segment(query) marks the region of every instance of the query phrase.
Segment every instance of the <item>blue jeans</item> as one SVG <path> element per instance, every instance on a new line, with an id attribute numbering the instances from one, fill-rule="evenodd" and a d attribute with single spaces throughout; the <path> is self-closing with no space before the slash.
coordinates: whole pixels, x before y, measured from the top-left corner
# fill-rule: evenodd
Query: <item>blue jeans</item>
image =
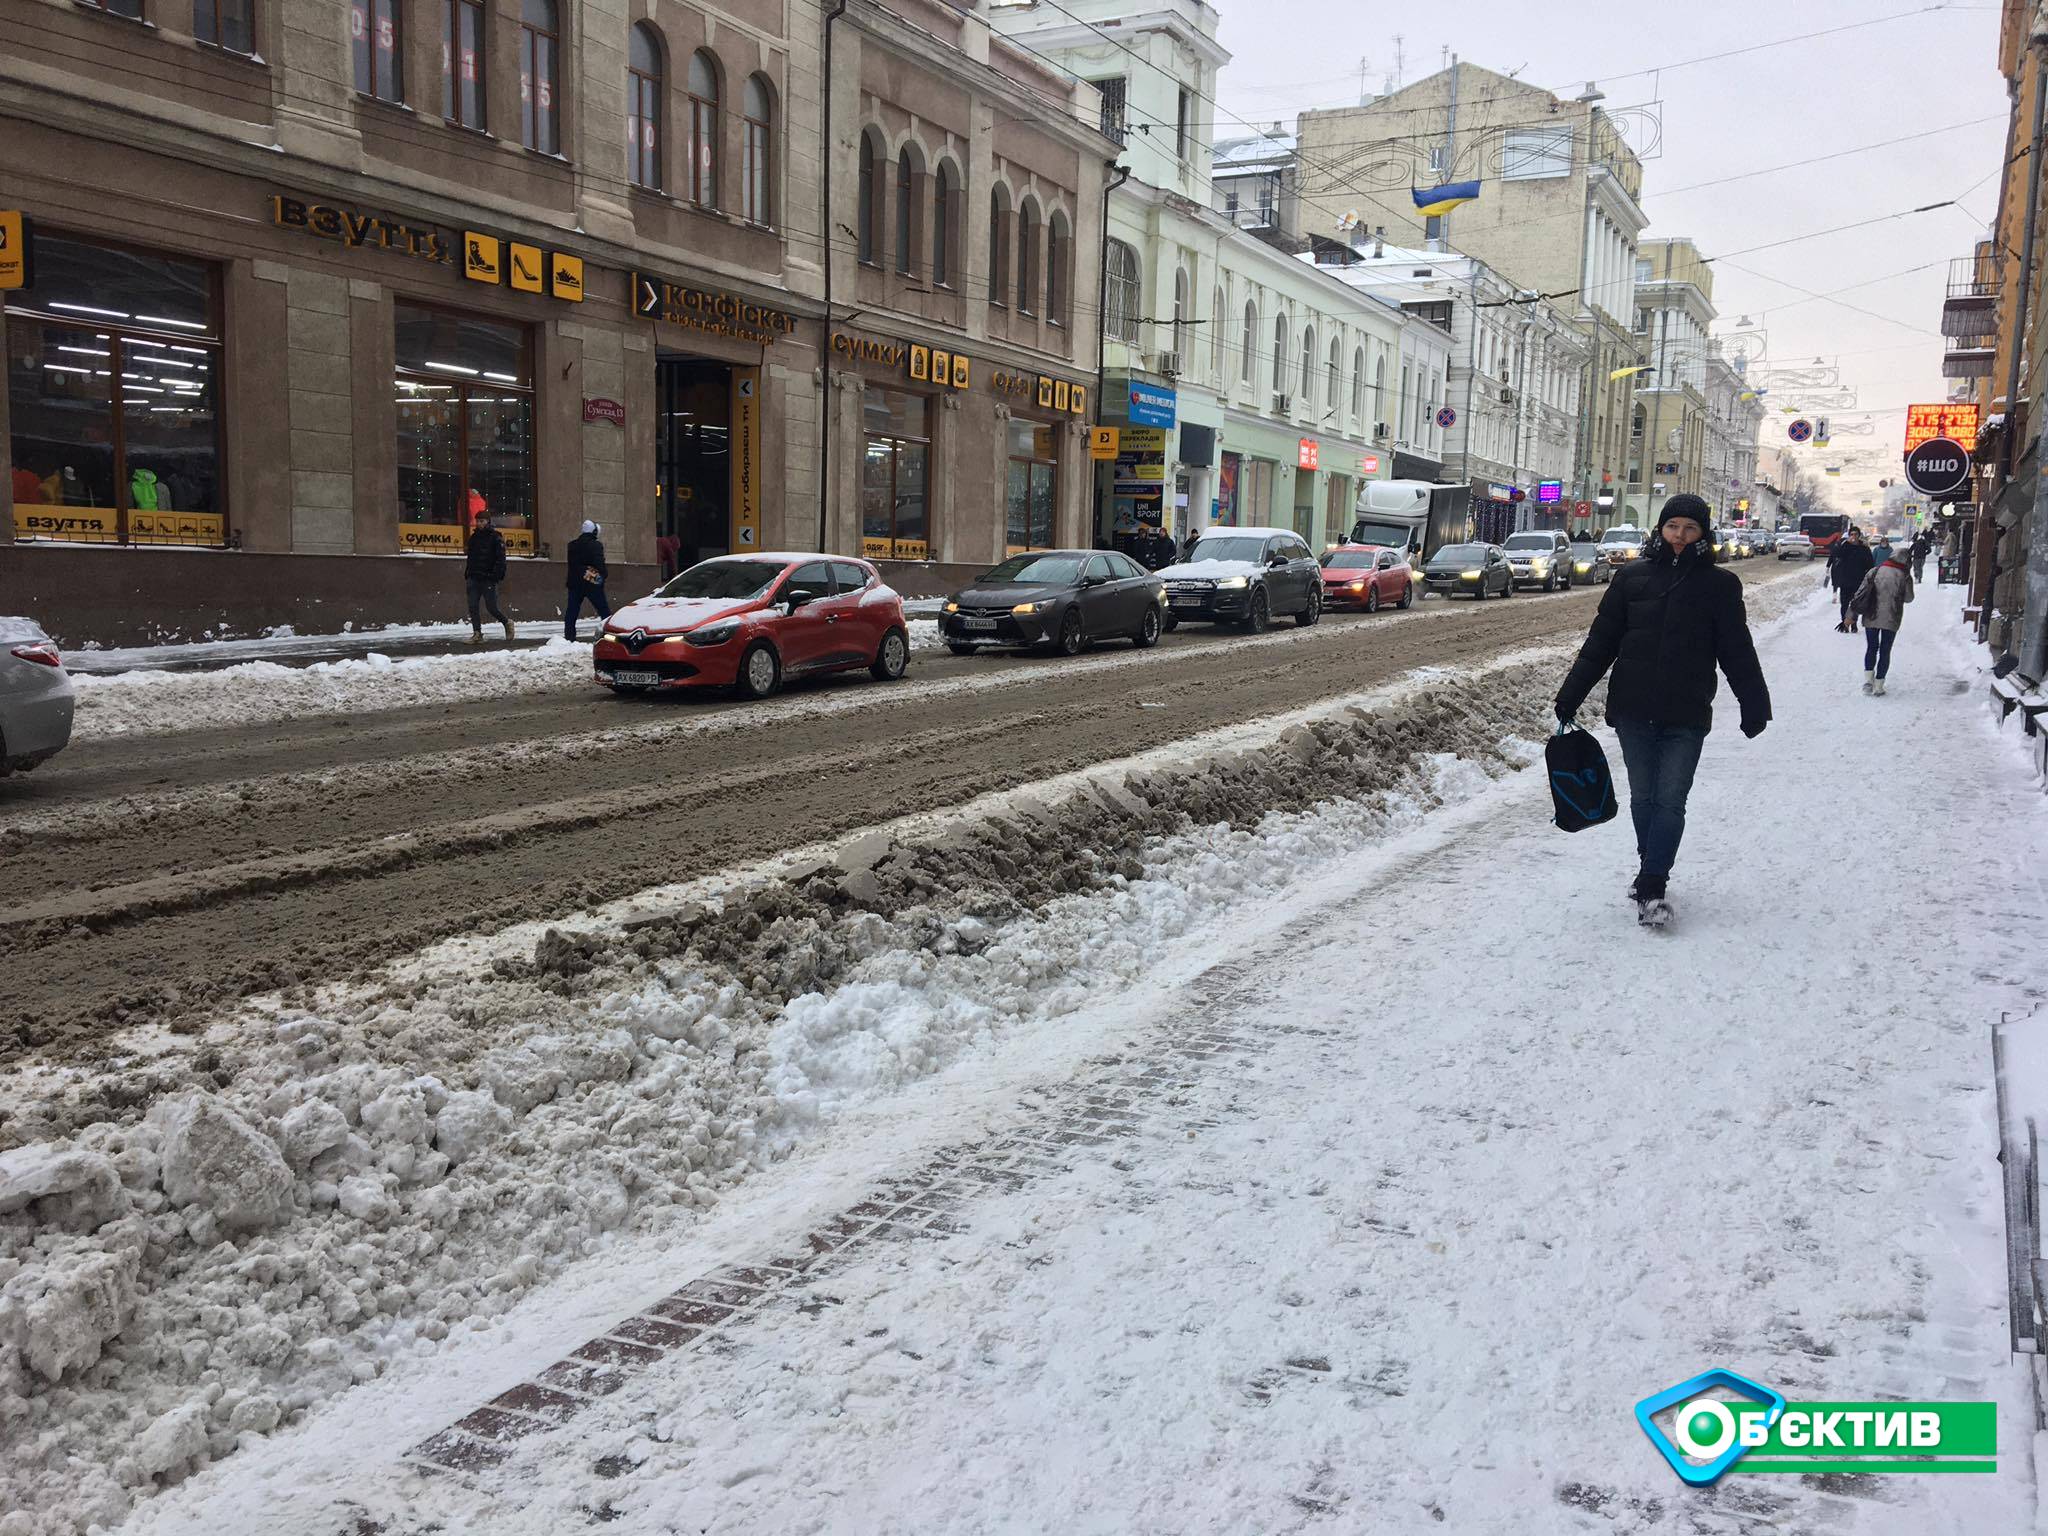
<path id="1" fill-rule="evenodd" d="M 573 641 L 576 637 L 576 625 L 584 601 L 589 601 L 602 619 L 609 619 L 611 608 L 603 584 L 593 586 L 570 587 L 567 591 L 565 600 L 564 637 Z"/>
<path id="2" fill-rule="evenodd" d="M 1631 815 L 1636 831 L 1641 871 L 1654 877 L 1669 876 L 1684 832 L 1686 803 L 1707 733 L 1696 728 L 1632 721 L 1615 721 L 1615 728 L 1622 750 L 1629 786 Z"/>
<path id="3" fill-rule="evenodd" d="M 1896 630 L 1885 630 L 1865 627 L 1866 647 L 1864 666 L 1866 672 L 1874 670 L 1877 678 L 1881 680 L 1887 677 Z"/>

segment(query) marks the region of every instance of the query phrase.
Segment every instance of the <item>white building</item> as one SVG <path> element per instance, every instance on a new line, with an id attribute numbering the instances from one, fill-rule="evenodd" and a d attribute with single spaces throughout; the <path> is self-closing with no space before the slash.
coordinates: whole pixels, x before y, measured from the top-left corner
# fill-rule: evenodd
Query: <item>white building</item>
<path id="1" fill-rule="evenodd" d="M 1171 0 L 1136 14 L 1116 0 L 1082 0 L 1059 7 L 1028 1 L 991 8 L 991 26 L 1095 85 L 1102 94 L 1104 128 L 1122 144 L 1129 179 L 1111 192 L 1104 262 L 1102 423 L 1120 431 L 1117 461 L 1099 468 L 1098 536 L 1116 537 L 1141 522 L 1163 521 L 1176 535 L 1214 523 L 1291 525 L 1315 544 L 1348 530 L 1362 479 L 1393 475 L 1404 319 L 1398 310 L 1265 242 L 1213 205 L 1216 74 L 1229 57 L 1215 41 L 1217 12 L 1201 0 Z M 1421 417 L 1414 442 L 1425 450 L 1441 447 L 1433 417 L 1448 366 L 1412 359 L 1407 415 Z M 1273 158 L 1284 161 L 1291 145 L 1274 143 Z"/>

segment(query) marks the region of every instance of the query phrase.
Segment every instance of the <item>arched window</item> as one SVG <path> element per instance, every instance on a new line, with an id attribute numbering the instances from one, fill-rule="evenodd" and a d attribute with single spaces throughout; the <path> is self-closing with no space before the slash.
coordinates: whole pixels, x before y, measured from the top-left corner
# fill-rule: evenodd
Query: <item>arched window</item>
<path id="1" fill-rule="evenodd" d="M 953 225 L 957 215 L 958 193 L 954 172 L 950 163 L 941 161 L 933 176 L 931 271 L 933 284 L 937 286 L 949 286 L 952 274 L 952 251 Z"/>
<path id="2" fill-rule="evenodd" d="M 1225 327 L 1226 297 L 1223 287 L 1218 285 L 1213 291 L 1208 343 L 1209 375 L 1215 383 L 1220 385 L 1225 375 L 1226 367 L 1225 353 L 1227 342 Z"/>
<path id="3" fill-rule="evenodd" d="M 522 141 L 526 148 L 545 154 L 560 153 L 559 120 L 557 94 L 559 34 L 557 0 L 522 0 L 520 35 L 520 55 L 522 118 Z"/>
<path id="4" fill-rule="evenodd" d="M 658 191 L 663 185 L 661 147 L 663 83 L 662 47 L 658 36 L 650 24 L 643 22 L 633 25 L 629 37 L 628 110 L 630 134 L 629 149 L 629 174 L 633 184 Z"/>
<path id="5" fill-rule="evenodd" d="M 1177 268 L 1174 280 L 1171 349 L 1173 353 L 1184 357 L 1189 303 L 1189 280 L 1186 270 Z"/>
<path id="6" fill-rule="evenodd" d="M 1247 386 L 1253 384 L 1255 376 L 1255 361 L 1257 353 L 1258 315 L 1256 301 L 1248 300 L 1245 308 L 1240 341 L 1240 382 Z"/>
<path id="7" fill-rule="evenodd" d="M 1314 328 L 1311 324 L 1303 329 L 1301 344 L 1300 387 L 1303 405 L 1312 410 L 1315 403 L 1316 340 Z"/>
<path id="8" fill-rule="evenodd" d="M 991 189 L 989 232 L 989 302 L 998 305 L 1008 305 L 1009 245 L 1006 228 L 1009 215 L 1009 198 L 1006 188 L 999 184 Z"/>
<path id="9" fill-rule="evenodd" d="M 1106 247 L 1105 334 L 1134 347 L 1138 344 L 1142 288 L 1138 255 L 1130 246 L 1122 241 L 1109 240 Z"/>
<path id="10" fill-rule="evenodd" d="M 1351 414 L 1354 422 L 1362 421 L 1365 413 L 1364 400 L 1365 378 L 1365 350 L 1361 347 L 1354 352 L 1353 367 Z"/>
<path id="11" fill-rule="evenodd" d="M 904 275 L 914 275 L 917 270 L 916 245 L 920 224 L 918 218 L 918 186 L 921 164 L 912 147 L 907 143 L 899 153 L 897 165 L 896 234 L 897 270 Z"/>
<path id="12" fill-rule="evenodd" d="M 1376 415 L 1376 427 L 1382 418 L 1376 413 L 1385 413 L 1387 404 L 1386 395 L 1386 358 L 1383 350 L 1375 362 L 1372 410 Z"/>
<path id="13" fill-rule="evenodd" d="M 771 196 L 773 169 L 773 125 L 770 87 L 762 75 L 756 74 L 748 77 L 743 90 L 742 113 L 743 117 L 742 216 L 750 222 L 765 226 L 774 223 Z"/>
<path id="14" fill-rule="evenodd" d="M 881 250 L 880 225 L 882 199 L 881 170 L 875 136 L 870 132 L 863 132 L 859 146 L 857 232 L 858 260 L 866 264 L 879 264 Z"/>
<path id="15" fill-rule="evenodd" d="M 1020 313 L 1035 313 L 1039 303 L 1040 218 L 1037 203 L 1027 197 L 1021 205 L 1018 219 L 1017 308 Z"/>
<path id="16" fill-rule="evenodd" d="M 1056 209 L 1049 220 L 1046 265 L 1046 302 L 1047 318 L 1054 323 L 1064 325 L 1068 323 L 1069 286 L 1068 269 L 1071 259 L 1071 235 L 1065 213 Z"/>
<path id="17" fill-rule="evenodd" d="M 1288 319 L 1284 311 L 1275 316 L 1272 338 L 1272 389 L 1275 396 L 1286 393 L 1288 374 L 1290 343 Z"/>
<path id="18" fill-rule="evenodd" d="M 1326 401 L 1328 411 L 1333 414 L 1342 406 L 1341 381 L 1341 336 L 1332 336 L 1328 358 L 1328 372 Z"/>
<path id="19" fill-rule="evenodd" d="M 716 62 L 706 50 L 698 50 L 691 55 L 688 74 L 689 120 L 689 159 L 688 194 L 692 201 L 707 207 L 718 205 L 718 122 L 719 88 Z"/>

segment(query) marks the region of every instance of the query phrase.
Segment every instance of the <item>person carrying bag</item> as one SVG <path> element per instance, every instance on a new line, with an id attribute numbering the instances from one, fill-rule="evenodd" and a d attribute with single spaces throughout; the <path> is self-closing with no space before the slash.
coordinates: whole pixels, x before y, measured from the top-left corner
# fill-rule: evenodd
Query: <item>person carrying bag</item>
<path id="1" fill-rule="evenodd" d="M 587 520 L 582 523 L 581 534 L 567 546 L 567 591 L 565 599 L 564 638 L 572 641 L 576 639 L 576 625 L 583 603 L 588 600 L 602 619 L 608 619 L 612 611 L 605 589 L 605 582 L 608 574 L 600 524 Z"/>

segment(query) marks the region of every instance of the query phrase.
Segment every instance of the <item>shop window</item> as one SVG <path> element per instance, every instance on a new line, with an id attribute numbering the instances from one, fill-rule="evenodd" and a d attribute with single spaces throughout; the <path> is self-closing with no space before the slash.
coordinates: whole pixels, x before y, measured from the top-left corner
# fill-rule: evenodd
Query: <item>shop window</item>
<path id="1" fill-rule="evenodd" d="M 397 450 L 401 548 L 426 552 L 459 553 L 477 516 L 488 512 L 514 555 L 536 553 L 534 411 L 528 328 L 454 313 L 401 304 L 396 309 Z"/>
<path id="2" fill-rule="evenodd" d="M 688 74 L 689 122 L 689 173 L 688 194 L 691 200 L 704 207 L 716 207 L 718 203 L 718 112 L 720 95 L 716 63 L 708 52 L 699 49 L 691 55 Z"/>
<path id="3" fill-rule="evenodd" d="M 759 74 L 748 77 L 743 90 L 743 217 L 756 225 L 772 225 L 771 183 L 773 163 L 771 96 L 767 82 Z"/>
<path id="4" fill-rule="evenodd" d="M 253 0 L 194 0 L 194 36 L 197 41 L 214 45 L 229 51 L 245 54 L 253 53 Z"/>
<path id="5" fill-rule="evenodd" d="M 483 0 L 443 0 L 442 74 L 444 89 L 444 115 L 450 123 L 482 132 L 485 128 L 486 79 L 484 54 L 486 23 Z"/>
<path id="6" fill-rule="evenodd" d="M 395 103 L 404 102 L 402 58 L 401 0 L 351 0 L 350 27 L 356 90 L 363 95 Z"/>
<path id="7" fill-rule="evenodd" d="M 663 187 L 661 144 L 662 123 L 663 53 L 659 36 L 648 23 L 642 22 L 632 26 L 629 37 L 628 103 L 630 135 L 629 142 L 629 174 L 633 185 L 657 191 Z"/>
<path id="8" fill-rule="evenodd" d="M 923 396 L 871 387 L 865 391 L 862 524 L 863 554 L 870 558 L 926 559 L 929 555 L 928 475 L 930 451 L 929 403 Z"/>
<path id="9" fill-rule="evenodd" d="M 558 90 L 559 33 L 557 0 L 522 0 L 520 47 L 522 142 L 530 150 L 552 155 L 560 153 Z"/>
<path id="10" fill-rule="evenodd" d="M 34 286 L 9 294 L 6 312 L 10 446 L 17 535 L 83 542 L 220 545 L 226 541 L 219 430 L 221 336 L 214 269 L 194 262 L 45 234 L 38 237 Z"/>
<path id="11" fill-rule="evenodd" d="M 1054 547 L 1058 476 L 1055 429 L 1048 425 L 1012 417 L 1008 427 L 1008 454 L 1006 500 L 1008 552 L 1013 554 L 1029 550 Z"/>

